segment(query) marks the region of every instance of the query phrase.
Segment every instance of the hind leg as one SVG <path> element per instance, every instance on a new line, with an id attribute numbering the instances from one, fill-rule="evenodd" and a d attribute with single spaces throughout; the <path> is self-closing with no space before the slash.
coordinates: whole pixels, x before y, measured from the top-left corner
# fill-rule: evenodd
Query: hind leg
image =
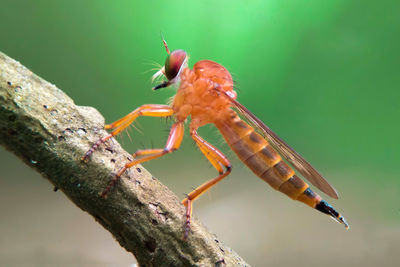
<path id="1" fill-rule="evenodd" d="M 217 170 L 220 173 L 217 177 L 201 185 L 188 194 L 186 198 L 182 202 L 186 208 L 186 217 L 184 239 L 186 239 L 189 233 L 190 229 L 190 224 L 191 220 L 192 210 L 193 201 L 217 183 L 230 174 L 232 167 L 228 159 L 216 148 L 210 144 L 200 137 L 197 133 L 197 129 L 193 129 L 190 134 L 204 155 Z"/>

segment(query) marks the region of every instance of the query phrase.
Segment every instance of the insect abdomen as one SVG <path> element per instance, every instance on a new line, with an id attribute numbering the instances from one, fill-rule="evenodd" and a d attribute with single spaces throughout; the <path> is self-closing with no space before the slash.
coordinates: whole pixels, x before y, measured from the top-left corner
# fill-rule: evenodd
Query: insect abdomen
<path id="1" fill-rule="evenodd" d="M 222 114 L 221 119 L 216 121 L 215 124 L 220 131 L 231 148 L 238 156 L 255 174 L 268 183 L 275 189 L 287 195 L 292 199 L 297 200 L 330 216 L 340 223 L 343 223 L 347 229 L 348 225 L 344 218 L 330 205 L 317 194 L 313 192 L 305 182 L 295 174 L 294 170 L 285 163 L 272 146 L 249 125 L 240 119 L 235 112 L 231 110 L 226 114 Z"/>
<path id="2" fill-rule="evenodd" d="M 321 198 L 310 190 L 307 184 L 295 174 L 294 170 L 285 163 L 281 157 L 269 143 L 249 125 L 243 121 L 237 116 L 232 115 L 230 120 L 224 120 L 224 122 L 216 124 L 218 128 L 231 148 L 244 163 L 258 176 L 275 189 L 287 195 L 294 200 L 298 200 L 314 208 Z"/>

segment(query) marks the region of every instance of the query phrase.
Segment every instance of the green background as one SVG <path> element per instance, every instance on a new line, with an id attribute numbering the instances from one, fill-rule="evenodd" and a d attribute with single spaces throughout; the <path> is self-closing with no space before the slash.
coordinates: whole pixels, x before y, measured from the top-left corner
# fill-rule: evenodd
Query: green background
<path id="1" fill-rule="evenodd" d="M 378 266 L 396 266 L 400 261 L 399 153 L 400 83 L 400 1 L 326 1 L 308 0 L 208 1 L 6 1 L 0 2 L 0 51 L 18 60 L 37 74 L 58 86 L 79 104 L 96 107 L 110 123 L 143 104 L 165 103 L 176 91 L 170 88 L 154 92 L 150 89 L 155 63 L 163 64 L 166 54 L 161 42 L 160 31 L 164 35 L 171 49 L 185 49 L 190 55 L 190 66 L 200 59 L 210 59 L 222 64 L 231 72 L 238 87 L 238 99 L 316 167 L 338 190 L 341 199 L 328 201 L 345 215 L 351 227 L 349 231 L 317 212 L 275 191 L 252 174 L 232 153 L 214 128 L 208 125 L 199 131 L 202 136 L 222 150 L 231 160 L 234 167 L 232 175 L 195 203 L 194 212 L 206 226 L 254 266 Z M 0 207 L 2 212 L 0 223 L 0 265 L 19 266 L 65 265 L 128 266 L 135 260 L 88 216 L 74 207 L 61 192 L 53 193 L 51 185 L 9 153 L 1 149 Z M 180 196 L 216 174 L 189 138 L 185 137 L 183 147 L 175 153 L 144 165 L 148 170 Z M 164 145 L 169 124 L 158 118 L 142 118 L 136 125 L 143 134 L 132 128 L 129 137 L 118 138 L 127 150 L 133 152 L 139 148 Z"/>

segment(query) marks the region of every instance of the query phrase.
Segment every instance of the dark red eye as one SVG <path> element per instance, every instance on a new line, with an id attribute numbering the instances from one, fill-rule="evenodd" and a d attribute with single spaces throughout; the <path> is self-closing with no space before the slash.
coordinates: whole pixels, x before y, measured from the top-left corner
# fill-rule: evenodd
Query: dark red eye
<path id="1" fill-rule="evenodd" d="M 165 63 L 165 75 L 169 81 L 175 78 L 179 73 L 182 67 L 185 62 L 187 55 L 187 53 L 183 50 L 176 50 L 172 52 L 168 55 L 168 56 Z"/>

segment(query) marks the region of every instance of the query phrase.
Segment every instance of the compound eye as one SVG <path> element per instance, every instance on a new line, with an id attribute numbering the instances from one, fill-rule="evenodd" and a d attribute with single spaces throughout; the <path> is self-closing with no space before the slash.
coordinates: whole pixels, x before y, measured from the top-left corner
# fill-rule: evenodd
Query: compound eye
<path id="1" fill-rule="evenodd" d="M 183 50 L 176 50 L 171 53 L 168 56 L 165 63 L 165 75 L 169 81 L 175 78 L 180 72 L 185 62 L 187 55 L 187 53 Z"/>

